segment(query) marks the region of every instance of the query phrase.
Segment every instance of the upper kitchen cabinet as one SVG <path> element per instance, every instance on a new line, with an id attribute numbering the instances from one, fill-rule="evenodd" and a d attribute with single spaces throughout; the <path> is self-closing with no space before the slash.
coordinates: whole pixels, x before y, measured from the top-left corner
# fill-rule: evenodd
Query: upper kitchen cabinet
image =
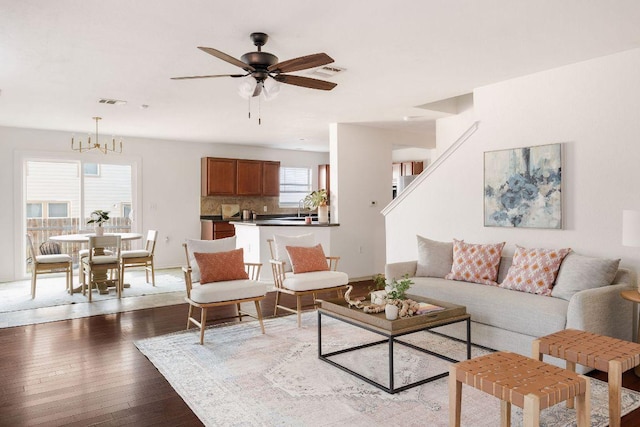
<path id="1" fill-rule="evenodd" d="M 201 192 L 202 196 L 223 196 L 236 195 L 237 162 L 235 159 L 215 158 L 201 158 Z"/>
<path id="2" fill-rule="evenodd" d="M 258 196 L 262 195 L 263 167 L 263 162 L 252 160 L 237 160 L 237 196 Z"/>
<path id="3" fill-rule="evenodd" d="M 202 158 L 202 196 L 279 196 L 279 174 L 280 162 L 237 159 L 215 158 Z"/>
<path id="4" fill-rule="evenodd" d="M 280 162 L 268 161 L 264 161 L 263 164 L 262 187 L 262 192 L 263 196 L 280 196 Z"/>

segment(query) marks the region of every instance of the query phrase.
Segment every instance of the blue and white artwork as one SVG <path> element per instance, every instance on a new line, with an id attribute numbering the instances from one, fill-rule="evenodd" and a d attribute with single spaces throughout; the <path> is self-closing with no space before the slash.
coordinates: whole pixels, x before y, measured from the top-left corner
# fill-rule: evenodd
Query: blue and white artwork
<path id="1" fill-rule="evenodd" d="M 488 152 L 484 152 L 484 226 L 558 229 L 562 229 L 561 154 L 561 144 L 546 145 Z"/>

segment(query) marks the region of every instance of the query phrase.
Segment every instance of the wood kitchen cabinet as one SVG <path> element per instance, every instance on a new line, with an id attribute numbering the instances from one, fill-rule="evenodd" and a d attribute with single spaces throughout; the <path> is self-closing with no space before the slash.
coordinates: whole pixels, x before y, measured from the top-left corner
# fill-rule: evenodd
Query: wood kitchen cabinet
<path id="1" fill-rule="evenodd" d="M 236 190 L 238 196 L 258 196 L 262 195 L 263 167 L 263 161 L 247 160 L 237 160 L 237 186 Z"/>
<path id="2" fill-rule="evenodd" d="M 263 161 L 262 190 L 262 196 L 280 196 L 280 162 L 270 161 Z"/>
<path id="3" fill-rule="evenodd" d="M 234 159 L 214 158 L 209 157 L 201 159 L 201 196 L 217 196 L 221 195 L 226 196 L 236 194 L 237 161 Z"/>
<path id="4" fill-rule="evenodd" d="M 213 240 L 229 237 L 235 236 L 235 226 L 227 222 L 213 222 Z"/>
<path id="5" fill-rule="evenodd" d="M 406 162 L 402 162 L 402 171 L 401 176 L 415 175 L 420 174 L 423 170 L 423 162 L 421 161 L 408 161 Z"/>
<path id="6" fill-rule="evenodd" d="M 280 162 L 272 161 L 249 160 L 239 159 L 215 158 L 201 158 L 201 196 L 279 196 L 279 178 Z"/>

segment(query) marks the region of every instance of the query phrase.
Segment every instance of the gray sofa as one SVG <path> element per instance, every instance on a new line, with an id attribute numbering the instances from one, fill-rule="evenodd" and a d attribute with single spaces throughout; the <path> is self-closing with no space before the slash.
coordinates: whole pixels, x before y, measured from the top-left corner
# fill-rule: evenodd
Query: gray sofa
<path id="1" fill-rule="evenodd" d="M 416 275 L 421 269 L 418 261 L 399 262 L 386 265 L 385 272 L 387 279 L 398 279 L 407 274 L 414 283 L 407 293 L 466 306 L 471 318 L 472 343 L 493 349 L 515 352 L 527 356 L 531 356 L 531 344 L 533 339 L 567 328 L 583 330 L 632 341 L 633 303 L 621 298 L 620 291 L 637 287 L 635 272 L 625 269 L 618 269 L 618 260 L 585 257 L 571 252 L 562 262 L 551 297 L 480 284 L 445 279 L 441 277 L 420 277 Z M 464 340 L 466 331 L 464 324 L 460 323 L 437 329 L 443 333 Z M 502 257 L 497 282 L 502 283 L 512 262 L 512 258 Z M 609 269 L 608 278 L 602 279 L 601 271 L 604 264 Z M 611 283 L 598 283 L 599 279 L 607 281 L 613 276 Z M 557 360 L 550 362 L 563 366 Z"/>

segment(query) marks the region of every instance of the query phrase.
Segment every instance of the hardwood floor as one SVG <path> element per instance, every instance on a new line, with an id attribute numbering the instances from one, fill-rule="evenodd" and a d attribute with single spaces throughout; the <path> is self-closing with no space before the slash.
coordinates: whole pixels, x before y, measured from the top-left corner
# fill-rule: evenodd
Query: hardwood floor
<path id="1" fill-rule="evenodd" d="M 103 426 L 136 425 L 196 426 L 202 424 L 154 366 L 134 347 L 133 340 L 184 330 L 186 323 L 187 304 L 178 305 L 34 325 L 0 329 L 0 426 L 40 425 L 45 426 L 65 425 L 78 426 L 96 425 Z M 229 307 L 211 311 L 210 323 L 228 321 L 234 310 Z M 640 379 L 631 372 L 624 373 L 623 386 L 640 391 Z M 622 426 L 640 426 L 640 408 L 622 419 Z M 263 305 L 263 312 L 267 317 L 273 313 L 273 294 L 269 294 Z M 368 283 L 357 284 L 354 295 L 365 295 Z M 596 372 L 593 376 L 606 380 L 606 374 Z M 294 305 L 293 299 L 285 301 Z"/>

